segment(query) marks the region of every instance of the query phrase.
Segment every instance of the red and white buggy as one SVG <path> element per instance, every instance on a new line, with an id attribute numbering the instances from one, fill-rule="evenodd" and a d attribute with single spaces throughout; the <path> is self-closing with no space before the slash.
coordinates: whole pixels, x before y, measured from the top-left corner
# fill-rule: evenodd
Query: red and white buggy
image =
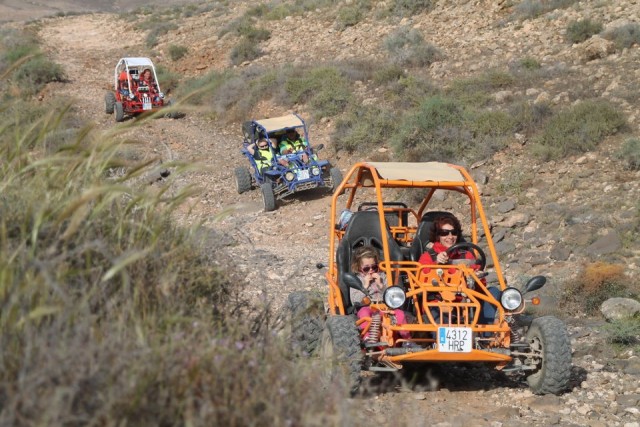
<path id="1" fill-rule="evenodd" d="M 114 89 L 105 95 L 105 113 L 114 114 L 116 122 L 122 122 L 126 115 L 133 116 L 171 105 L 170 101 L 166 100 L 164 94 L 161 90 L 153 63 L 149 58 L 139 57 L 128 57 L 119 59 L 114 71 Z M 151 79 L 145 80 L 141 77 L 146 70 L 150 71 Z"/>

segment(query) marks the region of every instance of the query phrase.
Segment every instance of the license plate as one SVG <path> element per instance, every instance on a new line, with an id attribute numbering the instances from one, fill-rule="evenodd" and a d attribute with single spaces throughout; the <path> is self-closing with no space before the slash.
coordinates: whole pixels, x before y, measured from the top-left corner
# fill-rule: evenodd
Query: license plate
<path id="1" fill-rule="evenodd" d="M 472 348 L 472 332 L 470 328 L 458 327 L 440 327 L 438 330 L 438 351 L 443 352 L 462 353 L 471 352 Z"/>
<path id="2" fill-rule="evenodd" d="M 308 179 L 310 175 L 309 176 L 309 171 L 308 169 L 306 170 L 298 170 L 297 172 L 297 176 L 298 180 Z"/>
<path id="3" fill-rule="evenodd" d="M 151 110 L 152 108 L 152 104 L 151 102 L 145 103 L 147 102 L 143 103 L 143 110 Z"/>

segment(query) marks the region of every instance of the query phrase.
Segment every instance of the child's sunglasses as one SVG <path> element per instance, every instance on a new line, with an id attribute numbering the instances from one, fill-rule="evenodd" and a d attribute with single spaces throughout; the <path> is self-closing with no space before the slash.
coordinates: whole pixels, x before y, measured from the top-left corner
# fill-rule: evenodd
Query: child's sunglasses
<path id="1" fill-rule="evenodd" d="M 373 264 L 369 265 L 366 265 L 361 267 L 361 272 L 368 274 L 370 271 L 374 273 L 378 272 L 379 269 L 378 264 Z"/>

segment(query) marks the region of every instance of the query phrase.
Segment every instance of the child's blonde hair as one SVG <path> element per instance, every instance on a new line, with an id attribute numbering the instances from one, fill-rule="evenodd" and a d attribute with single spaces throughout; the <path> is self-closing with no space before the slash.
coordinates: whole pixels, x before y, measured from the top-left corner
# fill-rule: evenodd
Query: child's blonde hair
<path id="1" fill-rule="evenodd" d="M 374 247 L 370 246 L 360 246 L 354 251 L 352 259 L 352 263 L 351 267 L 352 271 L 357 272 L 360 270 L 360 263 L 362 259 L 367 258 L 372 258 L 375 260 L 375 264 L 379 262 L 379 258 L 378 251 Z"/>

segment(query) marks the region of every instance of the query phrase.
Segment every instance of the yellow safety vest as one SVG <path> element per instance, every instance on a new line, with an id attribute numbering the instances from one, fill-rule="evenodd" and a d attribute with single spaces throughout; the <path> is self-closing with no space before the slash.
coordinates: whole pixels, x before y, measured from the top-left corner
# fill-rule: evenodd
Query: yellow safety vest
<path id="1" fill-rule="evenodd" d="M 273 155 L 273 154 L 269 148 L 269 147 L 263 149 L 259 148 L 254 157 L 255 160 L 259 170 L 266 166 L 267 167 L 271 166 Z M 265 160 L 257 158 L 257 154 L 265 158 L 263 159 Z"/>

